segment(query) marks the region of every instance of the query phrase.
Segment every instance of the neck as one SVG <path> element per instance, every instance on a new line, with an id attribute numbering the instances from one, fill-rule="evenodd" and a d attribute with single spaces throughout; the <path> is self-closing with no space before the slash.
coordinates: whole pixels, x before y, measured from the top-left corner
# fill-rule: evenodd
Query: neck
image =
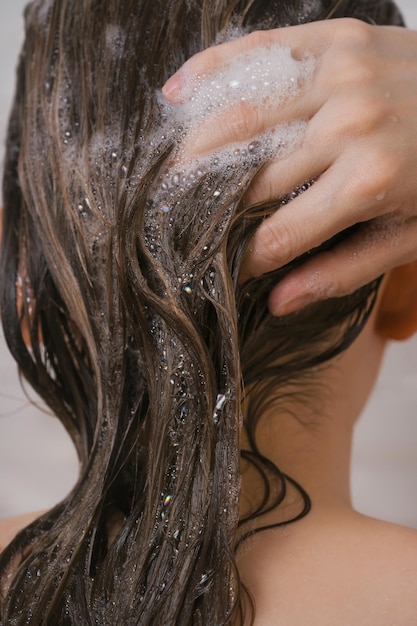
<path id="1" fill-rule="evenodd" d="M 308 494 L 314 507 L 330 508 L 351 508 L 350 475 L 351 450 L 354 420 L 348 419 L 346 415 L 329 415 L 323 412 L 305 411 L 298 410 L 295 417 L 293 412 L 269 412 L 264 418 L 264 424 L 259 429 L 258 439 L 261 451 L 278 466 L 280 470 L 298 482 Z"/>
<path id="2" fill-rule="evenodd" d="M 298 482 L 310 497 L 314 511 L 352 511 L 350 491 L 350 473 L 351 451 L 354 424 L 359 416 L 373 386 L 386 341 L 373 331 L 373 323 L 368 323 L 357 340 L 345 352 L 315 371 L 310 371 L 292 386 L 286 389 L 279 388 L 268 400 L 263 402 L 264 409 L 256 430 L 256 439 L 260 452 L 274 463 L 283 472 Z M 258 494 L 263 491 L 259 487 L 259 479 L 253 471 L 244 466 L 242 470 L 242 510 L 252 508 Z M 242 448 L 248 447 L 243 439 Z M 362 366 L 366 360 L 366 369 Z"/>
<path id="3" fill-rule="evenodd" d="M 307 397 L 291 390 L 285 396 L 291 399 L 284 404 L 271 399 L 258 424 L 256 432 L 256 440 L 260 452 L 271 461 L 285 474 L 296 481 L 307 493 L 311 500 L 314 511 L 344 510 L 352 509 L 350 489 L 350 471 L 353 430 L 358 411 L 348 394 L 333 394 L 330 386 L 322 387 L 319 383 L 314 392 Z M 243 511 L 252 508 L 262 492 L 258 476 L 247 463 L 242 469 L 243 487 Z M 327 380 L 333 374 L 328 369 L 324 374 Z M 282 514 L 280 506 L 276 513 L 279 518 Z M 291 507 L 291 488 L 288 501 Z M 244 441 L 242 447 L 247 447 Z"/>

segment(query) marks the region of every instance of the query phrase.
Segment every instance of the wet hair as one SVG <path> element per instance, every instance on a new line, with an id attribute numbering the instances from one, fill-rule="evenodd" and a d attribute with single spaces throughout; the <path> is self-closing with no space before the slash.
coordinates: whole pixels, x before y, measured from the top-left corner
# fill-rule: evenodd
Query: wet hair
<path id="1" fill-rule="evenodd" d="M 395 7 L 386 1 L 170 0 L 35 0 L 26 8 L 26 38 L 19 65 L 16 96 L 9 127 L 4 182 L 4 204 L 1 272 L 1 310 L 6 339 L 21 372 L 65 426 L 76 448 L 80 464 L 79 478 L 71 492 L 56 506 L 18 534 L 0 557 L 1 624 L 37 624 L 214 625 L 251 622 L 254 610 L 240 582 L 235 562 L 236 549 L 249 533 L 262 529 L 262 514 L 274 507 L 279 511 L 290 483 L 298 489 L 299 503 L 292 520 L 307 514 L 310 504 L 307 493 L 263 456 L 256 442 L 256 427 L 272 391 L 277 399 L 304 374 L 344 350 L 359 333 L 374 303 L 377 281 L 348 297 L 326 301 L 287 317 L 272 318 L 267 309 L 269 288 L 304 260 L 239 286 L 239 269 L 245 246 L 259 221 L 290 199 L 244 209 L 241 198 L 260 166 L 252 162 L 242 169 L 214 167 L 178 194 L 170 212 L 155 207 L 161 172 L 170 167 L 171 140 L 154 134 L 161 114 L 156 92 L 187 58 L 208 46 L 230 25 L 245 32 L 347 14 L 380 23 L 401 23 Z M 263 495 L 244 519 L 239 518 L 240 455 L 254 467 L 263 481 Z M 240 450 L 240 428 L 246 431 L 249 449 Z M 282 523 L 291 522 L 283 506 Z M 215 184 L 222 194 L 209 193 Z"/>

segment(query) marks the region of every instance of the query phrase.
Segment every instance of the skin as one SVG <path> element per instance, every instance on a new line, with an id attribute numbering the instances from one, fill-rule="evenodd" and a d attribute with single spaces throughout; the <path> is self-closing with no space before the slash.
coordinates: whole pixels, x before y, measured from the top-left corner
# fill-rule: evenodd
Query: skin
<path id="1" fill-rule="evenodd" d="M 45 511 L 40 511 L 36 512 L 32 512 L 10 518 L 0 520 L 0 553 L 11 542 L 18 532 L 24 528 L 42 514 Z"/>
<path id="2" fill-rule="evenodd" d="M 417 283 L 417 264 L 407 267 L 408 281 L 403 281 L 399 275 L 403 270 L 395 270 L 386 278 L 374 312 L 360 336 L 346 352 L 312 374 L 311 382 L 314 392 L 304 404 L 291 395 L 286 406 L 274 407 L 273 396 L 258 427 L 257 438 L 261 451 L 306 489 L 312 501 L 312 509 L 307 516 L 298 522 L 255 535 L 245 542 L 239 550 L 237 563 L 242 580 L 253 597 L 256 607 L 255 626 L 392 626 L 415 626 L 417 609 L 417 531 L 364 516 L 354 511 L 351 500 L 349 480 L 352 436 L 355 423 L 373 386 L 388 339 L 399 334 L 405 336 L 417 330 L 417 321 L 415 317 L 416 297 L 413 285 Z M 0 522 L 0 545 L 5 546 L 19 530 L 40 514 L 36 513 Z M 242 506 L 256 498 L 258 487 L 255 476 L 244 470 L 242 476 Z M 262 525 L 280 521 L 282 512 L 281 507 L 260 519 Z M 393 311 L 391 296 L 399 304 Z M 289 507 L 294 494 L 289 490 Z"/>
<path id="3" fill-rule="evenodd" d="M 354 425 L 374 384 L 389 333 L 399 333 L 399 326 L 410 324 L 408 307 L 397 308 L 397 321 L 385 326 L 385 331 L 381 333 L 381 319 L 386 315 L 386 301 L 384 295 L 388 289 L 395 291 L 395 297 L 407 299 L 408 286 L 398 283 L 394 274 L 386 282 L 377 307 L 358 340 L 343 354 L 313 375 L 314 393 L 305 404 L 292 398 L 286 407 L 277 409 L 272 402 L 257 431 L 261 451 L 306 489 L 312 499 L 312 508 L 308 516 L 293 524 L 257 534 L 243 545 L 238 555 L 238 567 L 244 582 L 252 594 L 256 605 L 255 626 L 376 626 L 415 626 L 417 612 L 417 531 L 367 517 L 355 511 L 352 505 L 350 491 L 350 471 L 351 449 Z M 243 474 L 243 489 L 248 501 L 256 495 L 256 478 Z M 261 520 L 262 525 L 281 520 L 282 512 L 278 509 Z M 416 270 L 412 279 L 417 280 Z"/>
<path id="4" fill-rule="evenodd" d="M 416 331 L 416 281 L 417 235 L 415 174 L 417 167 L 415 152 L 417 106 L 416 60 L 410 51 L 417 48 L 417 33 L 394 28 L 369 26 L 349 19 L 254 34 L 196 55 L 165 87 L 165 96 L 173 102 L 180 100 L 184 82 L 195 73 L 207 72 L 242 51 L 274 41 L 291 46 L 296 56 L 309 49 L 317 58 L 317 71 L 301 97 L 266 118 L 242 107 L 232 112 L 219 132 L 208 121 L 194 147 L 197 155 L 232 141 L 248 139 L 283 120 L 304 119 L 310 121 L 303 146 L 286 160 L 268 165 L 255 180 L 246 200 L 249 204 L 275 198 L 309 179 L 318 178 L 313 187 L 261 225 L 248 251 L 242 279 L 274 269 L 354 223 L 363 222 L 362 230 L 339 246 L 308 263 L 288 277 L 270 295 L 270 309 L 277 314 L 289 312 L 315 299 L 346 293 L 393 267 L 407 263 L 407 280 L 398 280 L 398 272 L 391 273 L 375 313 L 361 337 L 346 353 L 317 374 L 315 401 L 306 408 L 297 403 L 278 413 L 272 403 L 258 431 L 261 450 L 304 486 L 314 503 L 310 515 L 294 525 L 259 534 L 245 544 L 239 555 L 239 571 L 256 604 L 255 626 L 352 626 L 415 626 L 417 610 L 417 532 L 360 515 L 352 509 L 349 486 L 350 456 L 353 425 L 372 387 L 387 338 L 407 336 Z M 0 542 L 7 543 L 15 532 L 35 515 L 0 524 Z M 243 474 L 243 500 L 250 500 L 256 491 L 256 480 Z M 261 522 L 273 523 L 276 511 Z"/>
<path id="5" fill-rule="evenodd" d="M 303 87 L 299 96 L 276 109 L 256 109 L 244 104 L 231 108 L 223 117 L 206 121 L 186 150 L 189 158 L 235 141 L 248 141 L 257 134 L 282 122 L 300 119 L 309 122 L 303 143 L 289 157 L 271 163 L 260 172 L 247 193 L 246 202 L 251 204 L 277 198 L 309 180 L 317 180 L 307 191 L 264 221 L 256 233 L 247 252 L 241 279 L 274 270 L 358 222 L 361 228 L 333 249 L 314 258 L 293 272 L 271 291 L 269 303 L 271 313 L 279 315 L 296 310 L 315 300 L 347 294 L 393 268 L 417 260 L 417 151 L 417 32 L 396 27 L 372 26 L 353 19 L 339 19 L 274 30 L 256 32 L 236 40 L 210 48 L 192 57 L 164 86 L 163 93 L 171 103 L 181 102 L 183 89 L 194 76 L 209 73 L 244 52 L 273 43 L 291 47 L 293 55 L 298 58 L 307 51 L 315 56 L 317 65 L 313 78 Z"/>

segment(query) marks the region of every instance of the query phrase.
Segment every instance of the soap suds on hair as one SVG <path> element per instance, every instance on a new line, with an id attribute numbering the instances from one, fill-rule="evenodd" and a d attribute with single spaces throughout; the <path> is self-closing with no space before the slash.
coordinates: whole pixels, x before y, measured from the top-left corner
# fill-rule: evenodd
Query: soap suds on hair
<path id="1" fill-rule="evenodd" d="M 199 128 L 211 118 L 227 116 L 229 109 L 243 102 L 261 109 L 269 109 L 279 106 L 298 95 L 302 87 L 315 71 L 315 59 L 309 54 L 300 60 L 294 59 L 290 48 L 275 44 L 241 54 L 226 65 L 213 72 L 188 79 L 181 103 L 173 105 L 164 100 L 163 95 L 157 94 L 163 118 L 154 143 L 159 144 L 161 139 L 169 138 L 174 145 L 174 162 L 181 153 L 181 146 L 192 144 L 193 138 L 198 135 Z M 229 144 L 189 162 L 179 157 L 180 165 L 175 172 L 167 171 L 163 176 L 162 184 L 165 191 L 193 184 L 197 178 L 220 166 L 248 167 L 256 164 L 260 165 L 268 160 L 285 156 L 298 145 L 305 131 L 306 121 L 299 120 L 289 123 L 281 124 L 253 137 L 248 141 Z"/>
<path id="2" fill-rule="evenodd" d="M 297 60 L 292 57 L 291 49 L 274 44 L 251 51 L 240 55 L 217 71 L 206 75 L 191 77 L 186 81 L 186 86 L 183 92 L 183 103 L 175 106 L 175 113 L 182 121 L 192 123 L 200 123 L 206 119 L 207 115 L 245 100 L 262 107 L 269 106 L 277 106 L 285 100 L 296 95 L 299 91 L 300 87 L 311 74 L 314 68 L 314 58 L 306 55 L 302 60 Z"/>
<path id="3" fill-rule="evenodd" d="M 206 276 L 210 275 L 210 260 L 229 229 L 234 212 L 234 202 L 242 196 L 250 181 L 262 165 L 273 159 L 282 158 L 294 150 L 302 138 L 307 124 L 303 119 L 280 124 L 244 141 L 230 143 L 199 156 L 187 157 L 188 148 L 196 139 L 202 125 L 228 115 L 230 108 L 244 102 L 260 109 L 275 108 L 297 96 L 315 70 L 315 59 L 310 55 L 299 60 L 294 59 L 290 49 L 272 45 L 240 55 L 216 71 L 190 79 L 188 88 L 181 103 L 175 105 L 168 102 L 158 93 L 161 121 L 148 143 L 148 148 L 159 156 L 162 164 L 153 186 L 144 216 L 144 242 L 148 251 L 168 276 L 161 283 L 160 292 L 176 292 L 179 298 L 186 298 L 186 305 L 196 312 L 201 304 L 200 292 L 206 298 L 217 300 L 218 296 L 207 283 Z M 182 253 L 182 240 L 193 241 L 193 253 L 185 259 Z M 196 203 L 196 213 L 184 216 L 183 210 L 184 203 Z M 215 224 L 214 229 L 207 229 L 206 224 Z M 198 202 L 194 196 L 198 189 Z"/>

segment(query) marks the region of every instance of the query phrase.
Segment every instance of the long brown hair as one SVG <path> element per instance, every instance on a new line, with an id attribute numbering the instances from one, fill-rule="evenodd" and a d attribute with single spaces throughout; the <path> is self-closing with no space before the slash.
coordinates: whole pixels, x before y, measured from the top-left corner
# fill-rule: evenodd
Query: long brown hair
<path id="1" fill-rule="evenodd" d="M 273 386 L 274 392 L 344 349 L 358 334 L 373 304 L 376 282 L 349 297 L 323 303 L 288 318 L 272 319 L 267 310 L 267 290 L 294 265 L 239 287 L 237 278 L 244 247 L 255 227 L 277 204 L 244 211 L 240 199 L 258 169 L 251 163 L 237 181 L 234 169 L 216 167 L 184 191 L 170 212 L 155 210 L 155 186 L 172 147 L 169 140 L 150 141 L 161 115 L 155 92 L 190 55 L 212 44 L 228 25 L 250 31 L 346 14 L 386 23 L 400 20 L 391 2 L 232 0 L 34 0 L 26 10 L 26 38 L 18 70 L 17 91 L 8 134 L 5 174 L 1 282 L 2 317 L 7 343 L 24 376 L 49 405 L 71 435 L 80 460 L 80 476 L 69 496 L 19 534 L 0 558 L 1 624 L 113 624 L 220 625 L 252 619 L 233 559 L 238 545 L 251 529 L 247 522 L 283 501 L 289 480 L 258 451 L 255 432 L 264 397 Z M 239 435 L 245 394 L 245 424 L 251 448 L 242 452 L 264 478 L 265 495 L 245 520 L 239 519 L 240 461 Z M 309 499 L 300 486 L 299 518 L 308 511 Z M 207 194 L 209 184 L 222 189 L 219 195 Z M 17 302 L 18 283 L 23 294 Z"/>

